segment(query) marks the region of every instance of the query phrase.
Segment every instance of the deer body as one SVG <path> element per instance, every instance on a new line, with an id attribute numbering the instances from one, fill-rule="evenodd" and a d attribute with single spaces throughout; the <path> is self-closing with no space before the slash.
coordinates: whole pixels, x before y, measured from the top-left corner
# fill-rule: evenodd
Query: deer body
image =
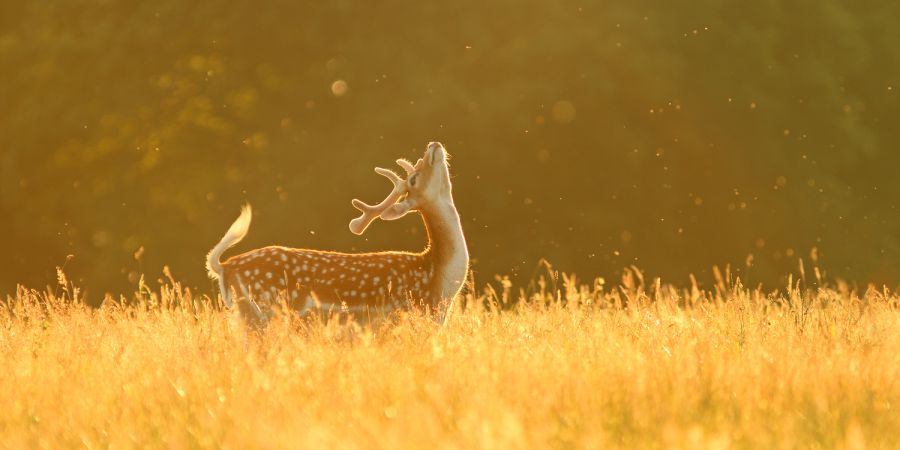
<path id="1" fill-rule="evenodd" d="M 318 309 L 349 312 L 362 317 L 425 304 L 432 308 L 448 307 L 460 290 L 468 270 L 468 253 L 458 213 L 453 202 L 445 151 L 440 143 L 430 143 L 423 159 L 414 166 L 404 160 L 397 160 L 410 176 L 404 181 L 387 169 L 375 169 L 394 183 L 394 190 L 383 202 L 373 207 L 354 199 L 353 204 L 364 214 L 351 222 L 350 227 L 355 234 L 362 234 L 374 219 L 394 220 L 412 211 L 419 212 L 423 218 L 429 245 L 420 253 L 405 252 L 349 253 L 271 246 L 253 250 L 219 262 L 223 252 L 240 241 L 248 231 L 252 215 L 248 205 L 219 243 L 208 255 L 207 266 L 211 277 L 218 279 L 221 293 L 226 306 L 231 307 L 235 300 L 248 301 L 257 316 L 264 315 L 256 301 L 267 303 L 283 298 L 292 309 L 304 312 Z"/>

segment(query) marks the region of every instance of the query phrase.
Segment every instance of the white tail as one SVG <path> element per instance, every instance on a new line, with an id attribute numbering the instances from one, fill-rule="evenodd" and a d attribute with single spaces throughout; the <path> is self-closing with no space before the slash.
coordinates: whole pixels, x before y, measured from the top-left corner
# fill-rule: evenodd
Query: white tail
<path id="1" fill-rule="evenodd" d="M 225 251 L 238 243 L 245 237 L 248 232 L 252 217 L 252 211 L 250 205 L 246 204 L 242 208 L 241 212 L 239 216 L 216 246 L 207 255 L 206 267 L 210 277 L 219 280 L 220 290 L 223 295 L 223 300 L 229 308 L 232 306 L 230 296 L 226 295 L 224 280 L 224 271 L 220 262 L 221 256 Z"/>
<path id="2" fill-rule="evenodd" d="M 414 165 L 403 159 L 396 161 L 408 173 L 405 180 L 389 170 L 376 167 L 376 172 L 388 178 L 394 184 L 391 193 L 379 204 L 371 206 L 355 198 L 352 203 L 363 214 L 350 222 L 351 232 L 361 235 L 375 219 L 395 220 L 413 211 L 419 212 L 423 219 L 428 237 L 428 246 L 421 252 L 384 252 L 355 254 L 274 246 L 253 250 L 220 263 L 219 258 L 224 251 L 238 242 L 246 235 L 251 219 L 250 207 L 246 206 L 237 220 L 208 256 L 207 267 L 211 277 L 218 278 L 223 299 L 228 307 L 232 306 L 231 292 L 236 292 L 252 304 L 251 310 L 261 314 L 254 299 L 270 302 L 281 296 L 294 308 L 301 311 L 324 308 L 353 313 L 359 317 L 374 313 L 384 313 L 422 302 L 435 309 L 448 308 L 460 290 L 468 270 L 468 253 L 458 213 L 453 200 L 446 151 L 440 143 L 432 142 L 428 146 L 424 156 Z"/>

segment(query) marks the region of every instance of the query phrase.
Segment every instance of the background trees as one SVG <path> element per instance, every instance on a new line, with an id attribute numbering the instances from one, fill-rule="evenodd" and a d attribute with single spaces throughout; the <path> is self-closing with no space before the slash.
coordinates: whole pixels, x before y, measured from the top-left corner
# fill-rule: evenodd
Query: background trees
<path id="1" fill-rule="evenodd" d="M 0 8 L 0 225 L 6 258 L 0 259 L 0 293 L 21 283 L 38 287 L 53 280 L 53 268 L 74 254 L 67 271 L 93 292 L 123 292 L 144 272 L 154 277 L 166 263 L 178 278 L 206 288 L 202 258 L 236 216 L 240 203 L 250 201 L 259 213 L 243 249 L 270 243 L 349 250 L 419 247 L 424 238 L 417 220 L 374 226 L 363 239 L 347 232 L 351 197 L 376 198 L 387 188 L 370 170 L 399 156 L 417 158 L 428 140 L 443 140 L 454 157 L 455 197 L 464 220 L 478 277 L 502 273 L 529 277 L 540 257 L 587 276 L 608 275 L 631 263 L 674 281 L 716 263 L 734 263 L 750 281 L 775 283 L 815 246 L 832 276 L 896 283 L 900 252 L 900 126 L 900 6 L 890 2 L 755 2 L 751 5 L 708 0 L 679 5 L 668 2 L 391 2 L 268 2 L 188 3 L 164 0 L 150 4 L 67 1 L 5 3 Z"/>

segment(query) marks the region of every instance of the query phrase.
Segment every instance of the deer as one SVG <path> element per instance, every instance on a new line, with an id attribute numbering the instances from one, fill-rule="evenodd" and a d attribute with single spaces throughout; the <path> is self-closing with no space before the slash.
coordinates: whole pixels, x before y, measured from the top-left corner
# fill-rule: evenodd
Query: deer
<path id="1" fill-rule="evenodd" d="M 453 200 L 447 153 L 441 142 L 429 142 L 423 157 L 414 164 L 402 158 L 395 161 L 406 173 L 405 180 L 389 169 L 376 167 L 374 172 L 387 178 L 394 185 L 391 191 L 379 204 L 371 205 L 354 198 L 350 204 L 362 213 L 349 223 L 351 233 L 361 236 L 376 219 L 394 221 L 415 211 L 422 217 L 428 242 L 421 252 L 391 251 L 356 253 L 269 246 L 249 251 L 221 261 L 222 254 L 247 236 L 252 217 L 250 204 L 245 204 L 239 216 L 207 256 L 206 267 L 210 278 L 217 280 L 224 306 L 230 310 L 237 302 L 239 314 L 265 323 L 270 315 L 261 307 L 281 299 L 293 310 L 303 315 L 317 311 L 345 313 L 364 320 L 421 305 L 436 313 L 435 319 L 444 324 L 468 273 L 469 257 L 460 217 Z"/>

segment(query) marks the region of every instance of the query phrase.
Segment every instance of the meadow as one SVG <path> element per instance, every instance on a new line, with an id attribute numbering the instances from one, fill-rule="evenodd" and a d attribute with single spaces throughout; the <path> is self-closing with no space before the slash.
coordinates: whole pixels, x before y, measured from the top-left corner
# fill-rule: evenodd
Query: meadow
<path id="1" fill-rule="evenodd" d="M 573 276 L 551 273 L 519 289 L 503 278 L 469 288 L 445 327 L 438 328 L 425 312 L 410 312 L 385 323 L 359 326 L 338 323 L 337 318 L 279 316 L 262 332 L 250 332 L 216 303 L 170 280 L 152 288 L 142 283 L 139 292 L 127 300 L 107 298 L 99 308 L 87 307 L 78 290 L 61 276 L 60 285 L 40 292 L 21 288 L 0 307 L 0 430 L 3 448 L 411 448 L 468 449 L 491 448 L 896 448 L 900 423 L 900 294 L 884 289 L 809 283 L 804 278 L 778 290 L 750 289 L 725 276 L 708 288 L 676 288 L 628 269 L 622 280 L 581 282 Z"/>

